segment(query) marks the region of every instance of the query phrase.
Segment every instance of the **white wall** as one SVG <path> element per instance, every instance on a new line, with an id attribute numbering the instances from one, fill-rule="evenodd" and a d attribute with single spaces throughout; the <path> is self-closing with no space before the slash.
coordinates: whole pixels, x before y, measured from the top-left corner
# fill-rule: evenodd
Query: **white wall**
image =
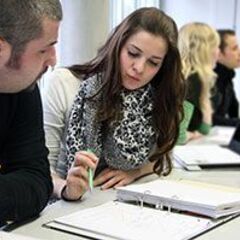
<path id="1" fill-rule="evenodd" d="M 226 27 L 233 28 L 234 24 L 234 6 L 235 0 L 199 0 L 201 1 L 193 0 L 161 0 L 161 8 L 169 15 L 175 20 L 179 28 L 184 24 L 188 22 L 196 21 L 205 22 L 217 28 L 221 28 Z"/>
<path id="2" fill-rule="evenodd" d="M 107 37 L 109 29 L 109 5 L 108 0 L 62 0 L 63 12 L 63 20 L 61 24 L 61 27 L 59 39 L 60 44 L 57 46 L 58 52 L 58 65 L 64 66 L 79 63 L 83 63 L 89 60 L 96 55 L 97 50 L 105 41 Z"/>

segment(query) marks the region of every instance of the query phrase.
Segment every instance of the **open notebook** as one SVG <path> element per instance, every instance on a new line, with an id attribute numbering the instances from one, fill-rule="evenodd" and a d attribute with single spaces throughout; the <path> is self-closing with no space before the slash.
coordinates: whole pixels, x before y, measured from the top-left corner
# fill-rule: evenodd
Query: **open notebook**
<path id="1" fill-rule="evenodd" d="M 61 217 L 57 218 L 52 221 L 45 224 L 44 226 L 50 228 L 82 236 L 86 236 L 92 239 L 109 240 L 117 239 L 124 240 L 144 240 L 148 239 L 155 240 L 187 240 L 197 236 L 237 216 L 240 209 L 240 190 L 228 188 L 223 188 L 218 186 L 185 181 L 158 180 L 147 183 L 126 186 L 117 189 L 117 195 L 118 201 L 113 201 L 94 207 L 86 209 Z M 202 213 L 214 217 L 213 218 L 191 213 L 193 212 Z M 173 210 L 178 208 L 180 211 Z M 151 203 L 148 205 L 143 203 Z M 229 215 L 224 217 L 219 216 Z M 230 213 L 237 213 L 231 215 Z"/>
<path id="2" fill-rule="evenodd" d="M 210 145 L 194 145 L 174 146 L 173 152 L 174 160 L 176 161 L 187 170 L 201 170 L 202 168 L 213 167 L 232 167 L 236 166 L 240 167 L 240 125 L 238 125 L 232 137 L 230 143 L 226 146 L 214 145 L 208 144 Z"/>
<path id="3" fill-rule="evenodd" d="M 139 206 L 116 201 L 112 201 L 102 205 L 82 210 L 69 215 L 58 218 L 44 225 L 46 227 L 81 236 L 85 236 L 92 239 L 105 240 L 144 240 L 148 239 L 155 240 L 187 240 L 197 236 L 231 219 L 235 216 L 214 220 L 196 216 L 170 212 L 157 209 Z"/>

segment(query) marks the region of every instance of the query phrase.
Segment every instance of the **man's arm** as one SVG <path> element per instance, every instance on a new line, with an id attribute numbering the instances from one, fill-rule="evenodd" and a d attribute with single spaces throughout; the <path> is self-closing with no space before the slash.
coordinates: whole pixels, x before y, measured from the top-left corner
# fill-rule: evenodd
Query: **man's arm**
<path id="1" fill-rule="evenodd" d="M 0 220 L 22 220 L 37 215 L 45 207 L 52 192 L 52 184 L 47 157 L 48 151 L 45 146 L 42 113 L 42 106 L 38 86 L 31 92 L 23 92 L 19 94 L 15 108 L 10 110 L 15 112 L 11 117 L 8 130 L 1 147 L 0 157 L 2 166 L 0 178 Z"/>

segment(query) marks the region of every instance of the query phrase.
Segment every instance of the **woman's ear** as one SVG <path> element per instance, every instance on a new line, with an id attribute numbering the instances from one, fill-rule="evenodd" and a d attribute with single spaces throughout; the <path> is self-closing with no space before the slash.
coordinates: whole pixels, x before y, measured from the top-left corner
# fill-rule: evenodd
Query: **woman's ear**
<path id="1" fill-rule="evenodd" d="M 11 46 L 7 41 L 0 37 L 0 67 L 4 66 L 8 61 L 10 57 L 11 53 Z"/>

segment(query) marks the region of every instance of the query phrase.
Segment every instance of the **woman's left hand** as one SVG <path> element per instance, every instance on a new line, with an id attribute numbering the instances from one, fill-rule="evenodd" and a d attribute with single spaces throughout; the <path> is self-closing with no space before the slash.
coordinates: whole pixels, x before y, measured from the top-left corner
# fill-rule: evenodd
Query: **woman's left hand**
<path id="1" fill-rule="evenodd" d="M 108 168 L 106 169 L 105 169 L 98 175 L 94 181 L 94 185 L 96 186 L 101 185 L 101 189 L 104 190 L 111 188 L 117 187 L 124 186 L 132 182 L 140 176 L 140 170 L 138 169 L 130 170 L 128 171 L 116 170 Z"/>

